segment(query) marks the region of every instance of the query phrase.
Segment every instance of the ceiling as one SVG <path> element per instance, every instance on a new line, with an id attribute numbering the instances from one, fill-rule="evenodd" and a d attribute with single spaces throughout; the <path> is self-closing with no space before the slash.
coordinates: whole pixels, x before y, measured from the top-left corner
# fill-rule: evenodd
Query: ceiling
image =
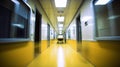
<path id="1" fill-rule="evenodd" d="M 59 23 L 63 24 L 64 28 L 63 26 L 63 30 L 64 30 L 68 27 L 71 22 L 77 11 L 80 6 L 80 4 L 81 4 L 83 0 L 67 0 L 67 7 L 63 8 L 59 8 L 55 7 L 55 3 L 54 0 L 36 0 L 36 5 L 38 5 L 40 6 L 36 8 L 40 10 L 42 9 L 43 11 L 41 12 L 45 14 L 42 15 L 46 15 L 47 19 L 48 19 L 48 23 L 50 23 L 54 29 L 58 32 L 58 25 Z M 65 17 L 64 22 L 58 22 L 57 20 L 57 16 L 64 16 Z"/>

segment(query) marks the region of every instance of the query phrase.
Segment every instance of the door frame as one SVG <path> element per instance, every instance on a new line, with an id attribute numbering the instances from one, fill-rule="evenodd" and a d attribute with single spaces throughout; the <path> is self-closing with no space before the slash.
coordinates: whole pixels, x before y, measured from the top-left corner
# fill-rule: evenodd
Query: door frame
<path id="1" fill-rule="evenodd" d="M 78 43 L 81 43 L 82 41 L 82 34 L 81 23 L 80 18 L 80 14 L 79 14 L 76 19 L 76 39 Z"/>
<path id="2" fill-rule="evenodd" d="M 36 8 L 36 15 L 35 28 L 35 32 L 34 41 L 37 42 L 41 42 L 41 28 L 42 20 L 42 16 Z"/>

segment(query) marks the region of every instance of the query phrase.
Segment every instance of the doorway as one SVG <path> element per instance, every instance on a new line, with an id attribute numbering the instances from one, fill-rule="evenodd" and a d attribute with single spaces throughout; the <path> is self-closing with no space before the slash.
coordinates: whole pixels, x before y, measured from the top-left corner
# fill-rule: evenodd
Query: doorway
<path id="1" fill-rule="evenodd" d="M 82 31 L 81 26 L 80 15 L 78 15 L 78 17 L 76 19 L 76 35 L 77 47 L 77 51 L 80 52 L 81 51 L 82 43 L 82 33 L 81 29 Z"/>
<path id="2" fill-rule="evenodd" d="M 38 56 L 38 55 L 41 51 L 40 52 L 41 48 L 40 46 L 41 42 L 41 26 L 42 20 L 42 16 L 36 8 L 36 16 L 35 27 L 35 31 L 34 35 L 35 33 L 34 37 L 35 47 L 35 57 Z"/>
<path id="3" fill-rule="evenodd" d="M 35 28 L 35 36 L 34 41 L 36 42 L 40 42 L 41 40 L 41 22 L 42 16 L 36 8 L 36 15 Z"/>
<path id="4" fill-rule="evenodd" d="M 51 46 L 50 45 L 50 26 L 51 25 L 47 24 L 47 47 Z"/>
<path id="5" fill-rule="evenodd" d="M 81 26 L 80 15 L 76 18 L 76 36 L 77 34 L 76 38 L 78 43 L 82 42 L 82 37 Z"/>

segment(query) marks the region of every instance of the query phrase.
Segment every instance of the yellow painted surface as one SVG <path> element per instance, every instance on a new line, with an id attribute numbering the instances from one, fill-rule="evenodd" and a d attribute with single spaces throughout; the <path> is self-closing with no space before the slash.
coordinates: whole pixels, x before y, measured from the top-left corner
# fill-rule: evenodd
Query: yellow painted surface
<path id="1" fill-rule="evenodd" d="M 40 52 L 44 52 L 49 46 L 48 45 L 48 41 L 46 40 L 42 40 L 40 46 L 39 44 L 40 50 Z M 57 41 L 54 40 L 50 40 L 50 46 L 51 46 Z"/>
<path id="2" fill-rule="evenodd" d="M 120 67 L 120 61 L 119 63 L 120 59 L 120 42 L 118 41 L 96 41 L 98 42 L 94 41 L 96 42 L 87 41 L 83 41 L 82 44 L 82 54 L 89 60 L 94 64 L 97 66 L 95 67 Z"/>
<path id="3" fill-rule="evenodd" d="M 120 67 L 120 61 L 119 63 L 120 57 L 120 42 L 118 41 L 82 41 L 82 44 L 78 44 L 77 45 L 76 40 L 67 40 L 67 42 L 70 46 L 71 47 L 75 50 L 79 51 L 79 49 L 81 54 L 82 52 L 82 55 L 97 67 Z"/>
<path id="4" fill-rule="evenodd" d="M 118 41 L 82 41 L 82 46 L 79 46 L 77 45 L 75 40 L 69 40 L 66 42 L 70 44 L 66 45 L 68 44 L 59 45 L 61 44 L 55 45 L 57 44 L 53 43 L 57 41 L 52 42 L 50 42 L 55 44 L 51 44 L 51 46 L 47 49 L 46 43 L 44 43 L 48 41 L 44 41 L 42 45 L 41 49 L 44 49 L 42 53 L 39 55 L 38 56 L 28 67 L 39 67 L 37 66 L 46 67 L 44 66 L 51 67 L 49 66 L 56 67 L 88 67 L 86 66 L 84 66 L 85 65 L 83 64 L 88 64 L 89 67 L 89 62 L 86 61 L 81 55 L 76 52 L 76 50 L 81 49 L 82 49 L 81 54 L 82 52 L 82 55 L 95 65 L 97 67 L 120 67 L 120 62 L 119 64 L 120 56 L 120 42 Z M 14 43 L 4 44 L 0 44 L 0 67 L 24 67 L 32 61 L 34 57 L 34 47 L 33 42 L 25 42 L 21 43 Z M 84 65 L 82 66 L 80 65 Z M 62 59 L 64 60 L 61 60 Z"/>
<path id="5" fill-rule="evenodd" d="M 78 46 L 76 40 L 67 40 L 67 45 L 68 43 L 71 47 L 72 48 L 76 51 L 78 50 L 77 47 Z"/>
<path id="6" fill-rule="evenodd" d="M 50 46 L 52 46 L 56 44 L 57 42 L 57 40 L 53 39 L 51 39 L 50 42 Z"/>
<path id="7" fill-rule="evenodd" d="M 32 42 L 22 42 L 18 43 L 12 43 L 0 44 L 0 67 L 25 67 L 27 65 L 33 60 L 34 56 L 34 43 Z"/>
<path id="8" fill-rule="evenodd" d="M 93 67 L 93 65 L 92 65 L 87 61 L 78 53 L 72 49 L 69 45 L 65 44 L 54 44 L 51 46 L 37 57 L 33 62 L 28 65 L 28 67 Z"/>
<path id="9" fill-rule="evenodd" d="M 46 50 L 48 46 L 47 40 L 42 40 L 41 42 L 40 49 L 41 47 L 40 51 L 42 52 Z"/>

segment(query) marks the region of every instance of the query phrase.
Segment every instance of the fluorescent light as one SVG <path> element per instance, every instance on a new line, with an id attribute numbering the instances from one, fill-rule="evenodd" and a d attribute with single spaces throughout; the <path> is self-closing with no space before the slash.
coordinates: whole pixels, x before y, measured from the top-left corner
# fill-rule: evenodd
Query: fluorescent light
<path id="1" fill-rule="evenodd" d="M 58 16 L 57 18 L 58 22 L 63 22 L 64 20 L 64 16 Z"/>
<path id="2" fill-rule="evenodd" d="M 58 7 L 66 7 L 67 1 L 68 0 L 55 0 L 55 6 Z"/>
<path id="3" fill-rule="evenodd" d="M 59 24 L 58 27 L 63 27 L 63 24 Z"/>
<path id="4" fill-rule="evenodd" d="M 59 31 L 59 34 L 62 34 L 62 31 Z"/>
<path id="5" fill-rule="evenodd" d="M 59 28 L 59 30 L 62 30 L 62 28 Z"/>
<path id="6" fill-rule="evenodd" d="M 97 5 L 105 5 L 111 1 L 112 0 L 99 0 L 94 4 Z"/>

